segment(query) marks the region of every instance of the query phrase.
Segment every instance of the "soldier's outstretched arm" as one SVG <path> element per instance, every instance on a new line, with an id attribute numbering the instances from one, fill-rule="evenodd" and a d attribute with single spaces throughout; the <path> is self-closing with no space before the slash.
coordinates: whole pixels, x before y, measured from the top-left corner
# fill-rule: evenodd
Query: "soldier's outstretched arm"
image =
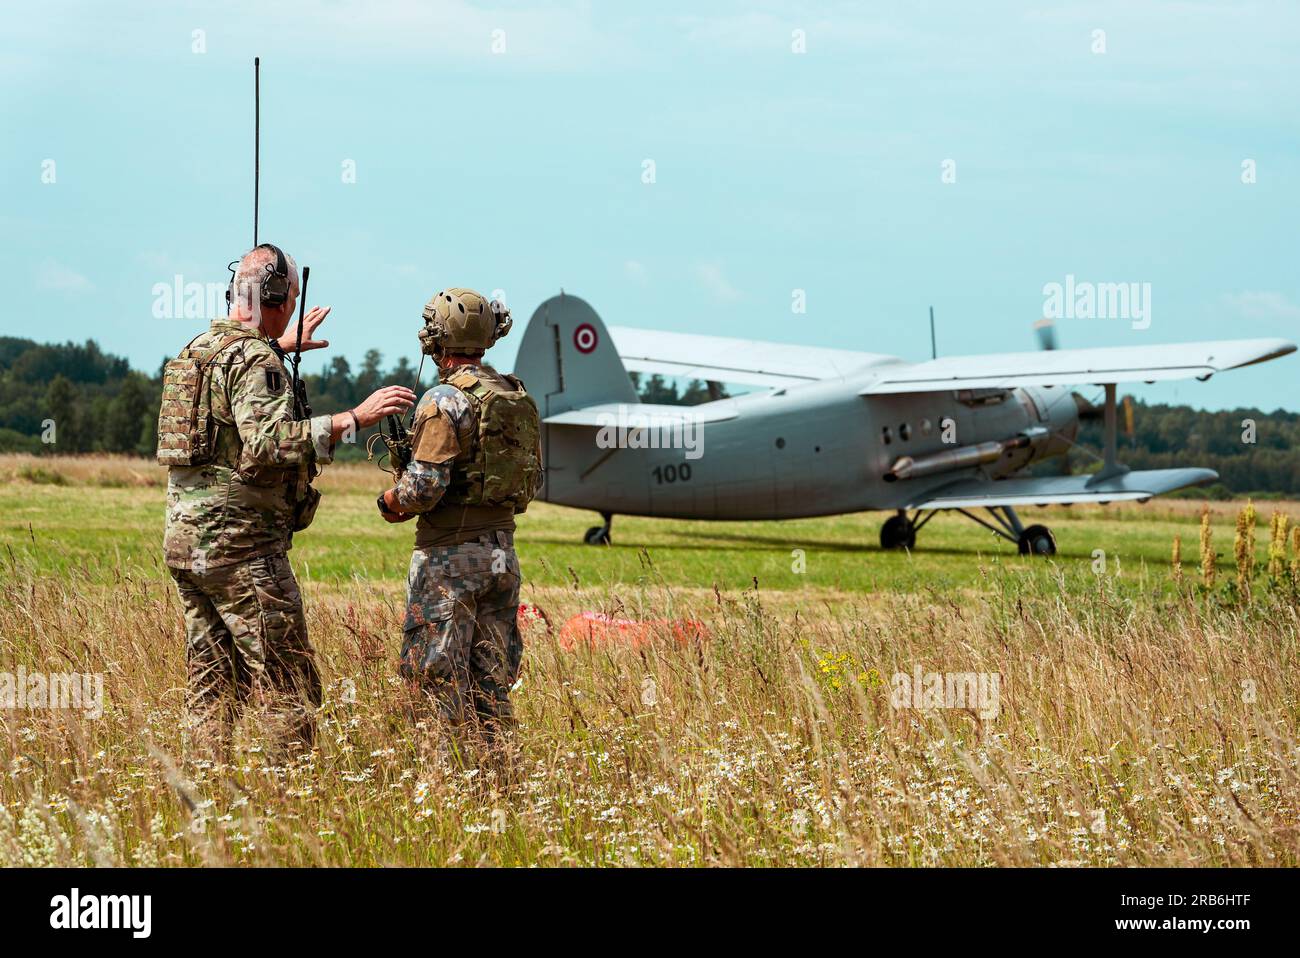
<path id="1" fill-rule="evenodd" d="M 266 356 L 250 364 L 232 367 L 229 382 L 231 408 L 243 445 L 243 456 L 254 465 L 288 466 L 307 461 L 322 463 L 331 461 L 335 443 L 354 422 L 357 427 L 366 429 L 390 413 L 402 413 L 414 403 L 414 393 L 405 386 L 390 386 L 376 390 L 352 411 L 300 420 L 293 419 L 293 397 L 279 360 L 268 351 Z"/>
<path id="2" fill-rule="evenodd" d="M 412 390 L 404 386 L 386 386 L 376 390 L 352 410 L 333 415 L 332 438 L 335 442 L 351 424 L 361 428 L 367 428 L 377 423 L 386 416 L 404 412 L 414 404 L 416 396 Z"/>

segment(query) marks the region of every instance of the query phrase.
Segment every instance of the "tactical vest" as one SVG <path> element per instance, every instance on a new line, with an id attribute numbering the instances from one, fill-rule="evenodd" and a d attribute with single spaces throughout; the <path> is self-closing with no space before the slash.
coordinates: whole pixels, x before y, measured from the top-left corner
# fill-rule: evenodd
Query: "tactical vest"
<path id="1" fill-rule="evenodd" d="M 208 464 L 214 460 L 214 433 L 211 412 L 211 386 L 212 370 L 222 352 L 237 341 L 258 337 L 256 332 L 250 330 L 225 336 L 215 347 L 195 349 L 193 344 L 205 334 L 197 337 L 174 359 L 168 361 L 164 366 L 162 399 L 158 425 L 157 461 L 164 466 L 195 466 Z"/>
<path id="2" fill-rule="evenodd" d="M 540 431 L 539 415 L 535 404 L 518 379 L 507 374 L 500 374 L 514 389 L 508 389 L 497 383 L 463 370 L 453 374 L 446 381 L 467 395 L 476 415 L 477 429 L 470 439 L 468 453 L 453 462 L 450 484 L 441 500 L 447 504 L 480 507 L 510 507 L 514 513 L 523 512 L 539 488 L 542 466 L 538 454 Z"/>

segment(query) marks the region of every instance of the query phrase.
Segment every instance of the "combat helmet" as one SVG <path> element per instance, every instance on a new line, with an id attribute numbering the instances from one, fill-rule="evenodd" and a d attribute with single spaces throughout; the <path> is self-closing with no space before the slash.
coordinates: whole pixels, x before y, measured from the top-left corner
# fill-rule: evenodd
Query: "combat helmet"
<path id="1" fill-rule="evenodd" d="M 436 293 L 423 309 L 424 325 L 419 334 L 422 352 L 435 357 L 442 353 L 473 352 L 487 349 L 509 332 L 512 322 L 509 310 L 500 300 L 488 300 L 476 291 L 465 288 L 452 288 Z"/>

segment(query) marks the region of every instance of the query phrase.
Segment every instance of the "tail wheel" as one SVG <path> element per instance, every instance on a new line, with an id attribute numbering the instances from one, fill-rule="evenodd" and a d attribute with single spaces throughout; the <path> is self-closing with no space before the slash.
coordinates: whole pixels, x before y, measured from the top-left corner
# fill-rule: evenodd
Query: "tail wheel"
<path id="1" fill-rule="evenodd" d="M 883 524 L 880 535 L 881 548 L 885 550 L 914 549 L 916 540 L 916 530 L 914 525 L 906 515 L 896 515 L 891 517 Z"/>
<path id="2" fill-rule="evenodd" d="M 609 529 L 603 526 L 599 526 L 589 528 L 584 535 L 584 542 L 589 545 L 609 545 L 611 541 Z"/>
<path id="3" fill-rule="evenodd" d="M 1036 524 L 1028 527 L 1021 533 L 1018 542 L 1019 554 L 1024 555 L 1051 556 L 1056 554 L 1057 548 L 1053 534 L 1047 526 Z"/>

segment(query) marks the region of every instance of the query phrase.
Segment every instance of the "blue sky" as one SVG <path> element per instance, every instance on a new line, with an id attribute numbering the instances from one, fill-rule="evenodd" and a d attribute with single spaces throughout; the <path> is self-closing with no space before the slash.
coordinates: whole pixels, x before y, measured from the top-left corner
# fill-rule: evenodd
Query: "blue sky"
<path id="1" fill-rule="evenodd" d="M 1300 5 L 1268 2 L 930 3 L 583 3 L 248 2 L 9 5 L 1 41 L 0 274 L 7 295 L 0 333 L 56 341 L 92 338 L 150 372 L 203 322 L 154 316 L 156 283 L 226 281 L 225 264 L 251 243 L 252 56 L 263 57 L 262 232 L 312 268 L 309 301 L 332 305 L 328 353 L 356 362 L 369 346 L 414 359 L 421 305 L 443 285 L 504 290 L 520 329 L 537 304 L 562 288 L 587 298 L 608 323 L 835 346 L 928 359 L 927 305 L 936 306 L 941 354 L 1032 349 L 1031 324 L 1043 313 L 1043 285 L 1064 280 L 1151 283 L 1151 326 L 1140 331 L 1123 319 L 1062 319 L 1061 346 L 1122 345 L 1255 336 L 1300 337 L 1297 221 L 1300 193 Z M 1213 408 L 1241 405 L 1300 410 L 1298 357 L 1211 380 L 1139 389 L 1140 396 Z M 518 333 L 493 352 L 510 369 Z M 792 290 L 806 290 L 807 314 L 791 314 Z M 1256 183 L 1241 182 L 1245 160 L 1254 161 Z M 955 161 L 956 182 L 943 183 L 944 161 Z M 344 161 L 355 162 L 356 183 L 343 183 Z M 643 182 L 644 161 L 654 160 L 654 183 Z M 791 50 L 798 29 L 807 52 Z"/>

